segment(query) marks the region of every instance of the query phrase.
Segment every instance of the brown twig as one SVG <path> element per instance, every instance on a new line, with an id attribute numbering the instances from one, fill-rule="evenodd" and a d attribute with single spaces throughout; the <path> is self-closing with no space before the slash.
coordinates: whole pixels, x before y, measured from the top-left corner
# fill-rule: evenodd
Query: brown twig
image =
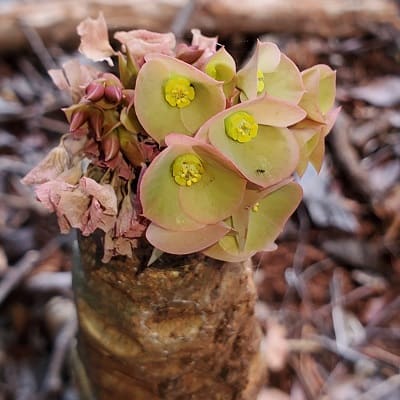
<path id="1" fill-rule="evenodd" d="M 31 250 L 26 253 L 18 263 L 14 266 L 9 268 L 3 279 L 0 284 L 0 305 L 8 295 L 22 280 L 35 266 L 40 258 L 40 252 L 35 250 Z"/>
<path id="2" fill-rule="evenodd" d="M 0 202 L 14 209 L 18 209 L 23 210 L 28 209 L 34 211 L 40 215 L 47 215 L 48 211 L 39 203 L 34 199 L 32 195 L 28 197 L 22 197 L 22 196 L 3 193 L 0 193 Z"/>
<path id="3" fill-rule="evenodd" d="M 25 288 L 31 291 L 38 292 L 67 292 L 71 290 L 71 286 L 72 278 L 70 272 L 44 272 L 42 273 L 36 274 L 31 277 L 25 282 L 24 287 Z"/>
<path id="4" fill-rule="evenodd" d="M 400 296 L 398 296 L 391 302 L 379 313 L 367 324 L 366 330 L 368 331 L 369 328 L 372 327 L 379 325 L 391 318 L 395 315 L 398 314 L 400 307 Z"/>
<path id="5" fill-rule="evenodd" d="M 368 362 L 368 366 L 371 366 L 370 370 L 375 370 L 376 360 L 375 360 L 362 353 L 347 346 L 339 344 L 338 342 L 325 336 L 316 335 L 311 337 L 320 342 L 323 347 L 340 356 L 344 359 L 353 363 L 356 363 L 362 360 L 365 366 Z"/>
<path id="6" fill-rule="evenodd" d="M 44 380 L 42 392 L 44 395 L 59 393 L 62 387 L 62 383 L 61 372 L 64 361 L 72 339 L 75 335 L 77 328 L 77 322 L 75 318 L 66 322 L 57 334 L 54 345 L 54 348 Z"/>
<path id="7" fill-rule="evenodd" d="M 292 267 L 285 270 L 285 277 L 288 284 L 288 289 L 282 302 L 281 307 L 284 307 L 295 290 L 301 298 L 306 307 L 307 311 L 311 311 L 312 302 L 310 297 L 307 292 L 306 283 L 303 276 L 303 269 L 306 250 L 306 245 L 310 226 L 308 217 L 304 205 L 300 205 L 297 213 L 299 220 L 298 240 L 293 259 Z"/>
<path id="8" fill-rule="evenodd" d="M 42 116 L 38 122 L 41 128 L 48 130 L 49 131 L 64 134 L 69 131 L 69 126 L 66 122 Z"/>
<path id="9" fill-rule="evenodd" d="M 373 295 L 382 290 L 375 286 L 371 286 L 365 285 L 356 288 L 350 292 L 346 294 L 342 295 L 333 301 L 328 304 L 322 306 L 316 310 L 313 311 L 313 319 L 317 319 L 324 315 L 328 314 L 330 311 L 331 313 L 334 306 L 346 306 L 354 303 L 357 301 L 364 299 Z"/>
<path id="10" fill-rule="evenodd" d="M 196 6 L 196 0 L 189 0 L 181 9 L 177 14 L 172 23 L 170 29 L 172 33 L 174 33 L 177 39 L 182 39 L 183 36 L 187 28 L 189 21 L 194 13 Z"/>
<path id="11" fill-rule="evenodd" d="M 354 190 L 365 200 L 369 202 L 373 199 L 373 192 L 367 174 L 360 165 L 360 160 L 350 141 L 350 130 L 352 129 L 351 118 L 342 110 L 337 119 L 332 133 L 329 137 L 333 152 L 334 157 L 338 165 L 342 170 L 344 174 L 350 182 Z"/>
<path id="12" fill-rule="evenodd" d="M 390 377 L 381 383 L 374 386 L 370 389 L 364 393 L 354 399 L 355 400 L 377 400 L 382 399 L 396 391 L 398 391 L 400 387 L 400 374 L 397 374 Z"/>
<path id="13" fill-rule="evenodd" d="M 22 20 L 19 20 L 19 25 L 21 29 L 29 43 L 32 49 L 35 53 L 45 69 L 46 70 L 57 68 L 57 66 L 53 59 L 49 53 L 40 36 L 36 30 L 33 27 Z"/>
<path id="14" fill-rule="evenodd" d="M 336 270 L 333 275 L 330 287 L 331 295 L 331 303 L 333 303 L 332 310 L 332 319 L 335 336 L 338 347 L 347 347 L 349 344 L 349 340 L 346 329 L 345 317 L 344 312 L 342 306 L 338 300 L 342 297 L 341 283 L 338 274 Z"/>
<path id="15" fill-rule="evenodd" d="M 69 236 L 59 236 L 47 243 L 40 251 L 36 250 L 29 250 L 18 262 L 15 266 L 9 268 L 0 284 L 0 305 L 13 289 L 21 283 L 23 279 L 27 276 L 40 261 L 47 258 L 53 251 L 57 249 L 62 242 L 71 240 Z"/>
<path id="16" fill-rule="evenodd" d="M 388 365 L 389 366 L 398 370 L 400 365 L 400 356 L 388 351 L 383 348 L 373 344 L 369 343 L 368 346 L 363 347 L 363 353 L 370 357 L 378 360 L 383 363 Z"/>

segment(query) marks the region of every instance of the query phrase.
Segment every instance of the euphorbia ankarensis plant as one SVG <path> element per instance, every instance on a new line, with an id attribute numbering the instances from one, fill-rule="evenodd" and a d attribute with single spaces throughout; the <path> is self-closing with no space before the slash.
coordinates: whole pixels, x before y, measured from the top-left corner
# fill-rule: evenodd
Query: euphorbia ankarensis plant
<path id="1" fill-rule="evenodd" d="M 60 144 L 24 178 L 24 183 L 35 184 L 37 197 L 48 209 L 56 212 L 62 233 L 77 227 L 85 237 L 98 229 L 104 232 L 104 263 L 116 255 L 130 256 L 143 235 L 160 252 L 183 254 L 202 252 L 206 255 L 223 261 L 239 261 L 249 258 L 257 252 L 274 248 L 274 242 L 303 197 L 301 187 L 294 180 L 295 174 L 302 176 L 309 162 L 319 171 L 324 153 L 324 141 L 336 118 L 339 109 L 334 108 L 335 86 L 335 72 L 325 65 L 317 65 L 302 72 L 274 43 L 258 42 L 254 54 L 238 72 L 234 60 L 224 47 L 217 48 L 217 37 L 205 37 L 197 30 L 193 30 L 192 44 L 178 43 L 172 33 L 163 34 L 140 30 L 115 33 L 115 39 L 122 44 L 118 52 L 110 46 L 105 19 L 101 15 L 96 19 L 87 19 L 79 25 L 78 32 L 81 37 L 80 51 L 94 62 L 107 61 L 111 67 L 116 59 L 118 66 L 117 74 L 71 60 L 60 70 L 48 71 L 56 85 L 70 93 L 73 104 L 64 110 L 71 130 L 62 137 Z"/>

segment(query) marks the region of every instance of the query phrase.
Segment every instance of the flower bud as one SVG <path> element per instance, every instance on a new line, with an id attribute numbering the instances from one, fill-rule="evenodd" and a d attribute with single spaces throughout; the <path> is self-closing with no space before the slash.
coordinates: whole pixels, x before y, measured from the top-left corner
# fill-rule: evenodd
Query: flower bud
<path id="1" fill-rule="evenodd" d="M 90 113 L 88 122 L 89 122 L 90 129 L 92 130 L 96 139 L 96 140 L 100 140 L 102 135 L 103 129 L 104 118 L 103 113 L 98 110 L 94 110 L 94 111 Z"/>
<path id="2" fill-rule="evenodd" d="M 85 124 L 88 118 L 88 114 L 86 111 L 82 110 L 77 110 L 72 114 L 70 124 L 70 131 L 73 132 L 77 131 L 80 128 Z"/>
<path id="3" fill-rule="evenodd" d="M 114 103 L 118 103 L 121 101 L 122 97 L 122 89 L 118 87 L 113 85 L 111 86 L 106 86 L 105 89 L 104 93 L 105 97 L 109 102 Z"/>
<path id="4" fill-rule="evenodd" d="M 103 149 L 106 162 L 112 160 L 118 153 L 120 149 L 119 139 L 117 134 L 113 132 L 103 137 L 102 144 Z"/>
<path id="5" fill-rule="evenodd" d="M 91 101 L 96 102 L 100 100 L 101 100 L 104 95 L 105 91 L 104 83 L 96 81 L 91 81 L 88 85 L 85 90 L 86 98 Z"/>
<path id="6" fill-rule="evenodd" d="M 136 135 L 134 135 L 126 130 L 120 129 L 119 132 L 119 139 L 122 153 L 132 165 L 136 166 L 140 166 L 144 162 L 144 158 L 141 150 L 136 139 Z"/>

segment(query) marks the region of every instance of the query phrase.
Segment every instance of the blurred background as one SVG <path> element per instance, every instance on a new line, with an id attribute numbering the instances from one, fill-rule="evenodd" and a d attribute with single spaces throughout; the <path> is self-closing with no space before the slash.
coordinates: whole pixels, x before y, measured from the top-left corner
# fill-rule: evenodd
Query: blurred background
<path id="1" fill-rule="evenodd" d="M 0 9 L 0 399 L 35 400 L 55 399 L 78 400 L 70 372 L 68 350 L 76 329 L 71 284 L 73 236 L 59 236 L 56 220 L 36 202 L 31 188 L 21 185 L 20 180 L 59 140 L 69 127 L 60 108 L 69 105 L 68 100 L 51 82 L 46 70 L 59 67 L 70 58 L 79 58 L 76 25 L 87 16 L 96 17 L 101 10 L 111 31 L 141 28 L 162 32 L 173 31 L 183 40 L 191 40 L 190 29 L 199 27 L 205 35 L 216 35 L 240 65 L 250 54 L 258 38 L 274 42 L 302 69 L 324 62 L 337 70 L 337 102 L 343 109 L 328 139 L 326 161 L 319 176 L 310 168 L 301 181 L 304 191 L 304 201 L 280 237 L 278 251 L 257 254 L 254 260 L 259 299 L 256 311 L 265 332 L 263 347 L 269 362 L 269 376 L 258 400 L 305 400 L 322 399 L 345 400 L 400 400 L 400 29 L 399 2 L 392 0 L 199 0 L 195 1 L 179 0 L 1 0 Z"/>

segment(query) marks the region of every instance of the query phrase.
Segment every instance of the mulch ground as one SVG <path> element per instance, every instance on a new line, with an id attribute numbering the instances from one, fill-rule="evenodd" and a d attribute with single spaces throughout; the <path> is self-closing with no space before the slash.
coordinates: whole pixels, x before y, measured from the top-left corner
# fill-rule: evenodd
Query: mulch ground
<path id="1" fill-rule="evenodd" d="M 309 170 L 302 179 L 305 199 L 279 239 L 279 247 L 275 252 L 258 254 L 254 260 L 259 299 L 256 310 L 266 334 L 264 344 L 270 367 L 269 381 L 259 399 L 396 400 L 400 398 L 400 73 L 400 45 L 398 33 L 383 29 L 355 38 L 329 40 L 310 36 L 296 37 L 284 35 L 268 36 L 303 69 L 318 63 L 327 63 L 337 70 L 337 102 L 343 108 L 333 131 L 328 137 L 326 161 L 320 176 Z M 32 189 L 20 184 L 21 177 L 53 147 L 68 127 L 60 108 L 68 104 L 46 73 L 49 61 L 59 67 L 67 58 L 79 56 L 53 44 L 46 48 L 36 47 L 6 55 L 0 61 L 0 377 L 0 399 L 78 399 L 69 368 L 68 347 L 74 336 L 75 326 L 71 284 L 72 252 L 74 236 L 59 236 L 56 220 L 35 201 Z M 236 36 L 233 41 L 226 37 L 226 45 L 239 61 L 244 60 L 254 45 L 256 36 Z"/>

